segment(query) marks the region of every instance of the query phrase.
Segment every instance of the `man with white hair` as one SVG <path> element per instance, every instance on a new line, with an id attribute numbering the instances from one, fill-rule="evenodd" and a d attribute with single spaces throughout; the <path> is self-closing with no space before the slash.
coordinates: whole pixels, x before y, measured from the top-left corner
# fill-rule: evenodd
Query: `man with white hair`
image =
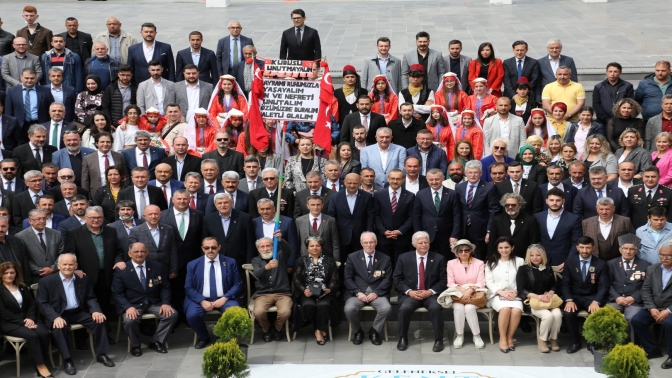
<path id="1" fill-rule="evenodd" d="M 86 59 L 83 64 L 84 72 L 86 76 L 93 74 L 98 75 L 101 81 L 99 90 L 103 91 L 116 79 L 121 63 L 117 60 L 113 58 L 108 54 L 109 50 L 102 41 L 93 43 L 92 56 Z"/>
<path id="2" fill-rule="evenodd" d="M 537 102 L 541 102 L 541 94 L 543 89 L 546 85 L 556 81 L 556 71 L 561 66 L 566 66 L 570 68 L 571 72 L 571 80 L 578 83 L 578 76 L 576 66 L 572 58 L 565 55 L 561 55 L 562 49 L 562 42 L 558 39 L 553 38 L 548 41 L 547 46 L 548 55 L 538 60 L 541 80 L 538 80 L 538 88 L 534 89 L 537 97 Z"/>
<path id="3" fill-rule="evenodd" d="M 366 147 L 360 150 L 360 160 L 362 167 L 372 168 L 376 174 L 375 183 L 380 186 L 383 187 L 387 181 L 388 173 L 394 169 L 398 169 L 403 170 L 403 166 L 406 158 L 406 148 L 392 143 L 392 138 L 393 134 L 391 129 L 387 127 L 382 127 L 376 130 L 375 136 L 377 143 Z"/>
<path id="4" fill-rule="evenodd" d="M 22 241 L 25 246 L 33 279 L 32 283 L 36 283 L 45 277 L 57 272 L 56 261 L 57 257 L 63 253 L 64 249 L 64 243 L 60 232 L 46 227 L 46 223 L 47 215 L 45 210 L 39 209 L 32 209 L 28 216 L 30 226 L 22 231 L 16 234 L 16 238 Z"/>
<path id="5" fill-rule="evenodd" d="M 239 183 L 239 176 L 237 172 L 231 171 L 226 171 L 221 175 L 222 179 L 221 182 L 223 189 L 217 192 L 218 193 L 226 192 L 230 195 L 233 201 L 233 208 L 239 211 L 247 213 L 249 204 L 248 200 L 249 196 L 248 193 L 238 189 Z M 205 208 L 205 215 L 209 215 L 217 211 L 213 201 L 208 201 Z"/>

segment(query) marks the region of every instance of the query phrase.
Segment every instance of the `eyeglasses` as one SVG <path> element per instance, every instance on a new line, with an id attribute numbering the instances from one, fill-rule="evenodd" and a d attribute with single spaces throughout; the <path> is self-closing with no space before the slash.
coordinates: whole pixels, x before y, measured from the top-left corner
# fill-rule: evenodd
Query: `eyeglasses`
<path id="1" fill-rule="evenodd" d="M 202 248 L 204 251 L 211 250 L 215 250 L 219 247 L 215 246 L 202 246 Z"/>
<path id="2" fill-rule="evenodd" d="M 4 167 L 3 166 L 2 171 L 16 171 L 16 168 L 14 167 Z"/>
<path id="3" fill-rule="evenodd" d="M 493 150 L 506 150 L 506 147 L 498 146 L 493 146 Z"/>
<path id="4" fill-rule="evenodd" d="M 277 177 L 269 177 L 265 178 L 262 178 L 263 181 L 273 181 L 277 179 Z"/>
<path id="5" fill-rule="evenodd" d="M 70 179 L 74 178 L 74 175 L 62 175 L 64 176 L 59 176 L 59 178 L 64 179 Z"/>
<path id="6" fill-rule="evenodd" d="M 672 258 L 672 255 L 667 255 L 659 254 L 660 259 L 663 260 Z"/>
<path id="7" fill-rule="evenodd" d="M 104 218 L 101 216 L 95 217 L 87 216 L 88 219 L 95 221 L 101 220 Z"/>
<path id="8" fill-rule="evenodd" d="M 218 138 L 215 140 L 219 142 L 224 141 L 229 141 L 229 138 Z"/>
<path id="9" fill-rule="evenodd" d="M 504 207 L 507 208 L 514 208 L 518 206 L 517 204 L 505 204 Z"/>
<path id="10" fill-rule="evenodd" d="M 456 251 L 458 252 L 457 253 L 461 254 L 466 253 L 470 253 L 472 252 L 471 249 L 460 249 Z"/>

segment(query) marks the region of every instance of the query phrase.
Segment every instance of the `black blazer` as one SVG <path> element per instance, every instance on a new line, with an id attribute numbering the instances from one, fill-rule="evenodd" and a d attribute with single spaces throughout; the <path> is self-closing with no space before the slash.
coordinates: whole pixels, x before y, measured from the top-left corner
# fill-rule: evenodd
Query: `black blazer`
<path id="1" fill-rule="evenodd" d="M 309 214 L 309 210 L 307 207 L 307 200 L 310 195 L 311 191 L 308 187 L 305 189 L 300 191 L 295 194 L 293 219 L 296 219 L 303 215 Z M 337 192 L 331 191 L 333 190 L 327 188 L 323 185 L 320 192 L 320 195 L 323 199 L 323 205 L 322 214 L 328 214 L 329 204 L 331 197 Z"/>
<path id="2" fill-rule="evenodd" d="M 562 292 L 564 300 L 582 298 L 589 300 L 598 302 L 602 307 L 606 304 L 610 283 L 609 271 L 606 263 L 598 258 L 593 256 L 589 265 L 588 277 L 584 281 L 581 271 L 580 255 L 576 254 L 571 254 L 567 259 L 564 266 L 561 284 Z"/>
<path id="3" fill-rule="evenodd" d="M 199 73 L 199 80 L 212 84 L 216 84 L 219 77 L 215 52 L 207 48 L 201 47 L 200 52 L 199 64 L 197 65 Z M 176 78 L 175 82 L 184 81 L 184 76 L 183 71 L 186 64 L 194 64 L 191 53 L 191 47 L 188 48 L 178 51 L 176 58 L 175 71 L 176 69 Z"/>
<path id="4" fill-rule="evenodd" d="M 588 185 L 579 190 L 575 199 L 573 206 L 573 213 L 577 215 L 582 219 L 586 219 L 598 215 L 596 208 L 597 194 L 595 189 L 590 185 Z M 628 200 L 621 189 L 615 186 L 606 185 L 605 189 L 607 193 L 607 197 L 611 198 L 614 202 L 616 208 L 614 213 L 628 217 L 629 215 L 629 207 Z"/>
<path id="5" fill-rule="evenodd" d="M 18 176 L 14 178 L 16 180 L 12 188 L 13 190 L 6 192 L 12 193 L 15 195 L 23 191 L 27 191 L 27 187 L 24 180 Z M 3 189 L 7 190 L 6 189 L 6 184 L 2 184 Z"/>
<path id="6" fill-rule="evenodd" d="M 10 249 L 13 256 L 13 261 L 17 263 L 21 269 L 21 274 L 22 272 L 24 282 L 32 282 L 32 274 L 29 263 L 28 255 L 26 249 L 25 244 L 14 236 L 10 230 L 10 235 L 5 236 L 7 245 Z M 0 253 L 0 263 L 5 262 L 4 256 Z"/>
<path id="7" fill-rule="evenodd" d="M 208 186 L 207 188 L 207 184 L 203 178 L 201 181 L 201 185 L 198 191 L 198 193 L 204 193 L 210 195 L 209 188 Z M 215 191 L 215 194 L 224 190 L 222 183 L 218 180 L 216 180 L 216 186 L 214 187 Z"/>
<path id="8" fill-rule="evenodd" d="M 35 159 L 34 152 L 29 143 L 25 143 L 13 149 L 12 157 L 17 165 L 17 176 L 22 177 L 27 172 L 31 170 L 36 170 L 41 171 L 41 164 Z M 56 147 L 46 144 L 42 146 L 41 156 L 42 160 L 42 164 L 52 161 L 52 154 L 57 151 Z"/>
<path id="9" fill-rule="evenodd" d="M 433 191 L 431 188 L 422 189 L 416 193 L 414 202 L 412 218 L 414 231 L 426 231 L 429 235 L 430 243 L 434 243 L 435 239 L 439 243 L 447 243 L 450 237 L 458 239 L 462 236 L 462 210 L 456 191 L 441 186 L 441 200 L 438 213 L 434 204 Z M 439 241 L 435 238 L 439 235 Z"/>
<path id="10" fill-rule="evenodd" d="M 70 217 L 69 211 L 66 204 L 65 200 L 61 200 L 61 201 L 56 202 L 54 206 L 53 213 L 56 214 L 60 215 L 66 218 Z"/>
<path id="11" fill-rule="evenodd" d="M 534 215 L 539 226 L 540 244 L 545 248 L 548 259 L 548 265 L 553 266 L 557 266 L 565 262 L 570 252 L 574 251 L 579 238 L 583 235 L 581 221 L 580 217 L 565 210 L 562 213 L 552 238 L 548 234 L 547 221 L 548 211 L 541 212 Z"/>
<path id="12" fill-rule="evenodd" d="M 481 180 L 478 183 L 471 207 L 467 206 L 466 197 L 470 183 L 467 181 L 459 183 L 455 189 L 462 206 L 463 230 L 467 230 L 467 216 L 471 215 L 471 225 L 477 225 L 483 228 L 483 238 L 485 238 L 485 234 L 490 231 L 491 223 L 494 217 L 499 211 L 500 207 L 497 192 L 493 184 Z"/>
<path id="13" fill-rule="evenodd" d="M 79 31 L 77 33 L 77 39 L 81 53 L 79 54 L 81 59 L 82 63 L 86 62 L 86 60 L 90 58 L 93 46 L 92 38 L 91 34 Z M 68 33 L 67 31 L 59 34 L 58 35 L 62 36 L 65 41 L 67 41 Z"/>
<path id="14" fill-rule="evenodd" d="M 386 245 L 393 244 L 410 245 L 413 227 L 412 218 L 412 212 L 415 199 L 415 195 L 407 190 L 399 188 L 398 193 L 398 198 L 396 212 L 392 213 L 389 190 L 387 189 L 378 191 L 373 194 L 376 233 L 378 234 L 378 245 Z M 390 230 L 399 230 L 402 235 L 396 239 L 388 239 L 384 236 L 384 232 Z"/>
<path id="15" fill-rule="evenodd" d="M 152 305 L 170 305 L 171 296 L 170 281 L 167 273 L 163 271 L 163 267 L 160 263 L 148 260 L 143 263 L 147 285 L 146 290 L 140 281 L 138 274 L 131 261 L 126 261 L 126 269 L 122 270 L 116 269 L 112 280 L 111 289 L 112 295 L 116 303 L 117 313 L 121 315 L 130 307 L 141 308 L 146 300 Z M 149 285 L 151 279 L 152 285 Z"/>
<path id="16" fill-rule="evenodd" d="M 6 208 L 7 208 L 8 212 L 11 218 L 13 211 L 13 207 L 14 199 L 16 195 L 15 192 L 9 191 L 1 187 L 3 185 L 0 185 L 0 196 L 2 200 L 2 201 L 1 205 Z M 12 220 L 10 217 L 10 226 L 13 224 Z M 18 183 L 18 178 L 17 180 L 17 185 Z M 1 180 L 0 184 L 2 184 Z"/>
<path id="17" fill-rule="evenodd" d="M 368 287 L 380 297 L 385 297 L 389 299 L 393 272 L 390 257 L 378 251 L 374 253 L 373 269 L 370 275 L 367 270 L 368 258 L 363 249 L 348 255 L 344 270 L 344 285 L 346 289 L 344 296 L 346 300 L 351 297 L 356 297 L 359 292 L 365 293 Z"/>
<path id="18" fill-rule="evenodd" d="M 178 222 L 175 217 L 175 214 L 172 207 L 162 212 L 160 222 L 171 226 L 175 230 L 174 234 L 178 253 L 178 267 L 181 268 L 190 261 L 202 255 L 201 248 L 201 238 L 203 223 L 203 212 L 196 210 L 188 209 L 189 213 L 189 224 L 185 234 L 184 241 L 180 236 Z"/>
<path id="19" fill-rule="evenodd" d="M 209 237 L 216 237 L 222 246 L 219 253 L 235 260 L 239 270 L 242 270 L 242 265 L 251 262 L 252 258 L 258 254 L 255 245 L 255 239 L 251 216 L 242 212 L 235 210 L 231 210 L 229 225 L 228 231 L 225 236 L 220 214 L 214 213 L 204 217 L 202 238 Z"/>
<path id="20" fill-rule="evenodd" d="M 649 203 L 647 199 L 648 189 L 643 185 L 636 185 L 628 189 L 628 195 L 627 200 L 630 212 L 630 217 L 634 227 L 636 229 L 648 223 L 648 210 L 653 207 L 664 207 L 667 211 L 668 223 L 672 217 L 672 189 L 659 184 L 657 190 L 653 193 L 651 202 Z"/>
<path id="21" fill-rule="evenodd" d="M 234 77 L 235 77 L 236 81 L 241 87 L 244 91 L 244 75 L 246 63 L 245 59 L 232 67 L 231 72 Z M 263 70 L 265 65 L 265 61 L 260 59 L 255 59 L 259 69 Z M 245 95 L 249 97 L 249 91 L 245 91 Z M 252 67 L 252 74 L 254 74 L 254 70 Z"/>
<path id="22" fill-rule="evenodd" d="M 496 246 L 495 241 L 500 237 L 504 236 L 511 237 L 514 242 L 514 254 L 518 257 L 524 258 L 526 254 L 527 246 L 540 242 L 539 226 L 534 216 L 526 213 L 522 211 L 515 220 L 515 228 L 512 236 L 510 229 L 511 225 L 511 219 L 508 214 L 502 213 L 494 217 L 490 230 L 490 241 L 488 244 L 488 255 L 494 253 Z"/>
<path id="23" fill-rule="evenodd" d="M 608 298 L 610 302 L 615 302 L 616 297 L 627 296 L 632 296 L 636 304 L 641 305 L 643 302 L 641 293 L 641 289 L 646 278 L 646 274 L 634 274 L 638 271 L 644 273 L 651 264 L 647 261 L 636 256 L 631 263 L 631 270 L 630 275 L 626 275 L 625 267 L 621 257 L 610 260 L 607 264 L 609 270 L 610 284 Z"/>
<path id="24" fill-rule="evenodd" d="M 107 222 L 111 223 L 115 221 L 118 217 L 116 209 L 116 203 L 111 193 L 108 185 L 99 187 L 93 194 L 91 198 L 93 205 L 97 206 L 101 206 L 103 209 L 104 216 Z"/>
<path id="25" fill-rule="evenodd" d="M 15 298 L 4 285 L 0 285 L 0 330 L 4 333 L 10 332 L 24 326 L 24 319 L 37 320 L 36 315 L 37 315 L 35 301 L 29 287 L 25 285 L 19 285 L 18 289 L 22 296 L 23 300 L 21 308 Z"/>
<path id="26" fill-rule="evenodd" d="M 29 211 L 36 208 L 34 202 L 34 198 L 31 198 L 31 193 L 28 189 L 22 192 L 15 195 L 12 204 L 12 216 L 14 225 L 21 228 L 23 219 L 28 218 Z"/>
<path id="27" fill-rule="evenodd" d="M 51 328 L 54 320 L 62 315 L 66 308 L 67 302 L 65 291 L 59 274 L 52 274 L 41 279 L 38 287 L 37 296 L 38 307 L 44 318 L 45 324 L 49 328 Z M 85 276 L 81 279 L 73 275 L 76 296 L 81 310 L 88 313 L 98 312 L 102 312 L 100 306 L 97 301 L 89 277 Z"/>
<path id="28" fill-rule="evenodd" d="M 177 177 L 177 163 L 175 155 L 164 158 L 161 162 L 168 164 L 171 166 L 173 172 L 171 178 L 180 181 L 184 182 L 186 178 L 186 174 L 190 172 L 200 172 L 200 167 L 202 159 L 197 157 L 190 154 L 187 154 L 185 158 L 183 167 L 181 177 Z"/>
<path id="29" fill-rule="evenodd" d="M 401 254 L 398 258 L 393 275 L 394 286 L 399 294 L 399 302 L 406 296 L 405 292 L 409 290 L 418 290 L 418 267 L 416 257 L 416 250 Z M 425 286 L 426 290 L 433 290 L 437 296 L 443 292 L 447 286 L 447 276 L 446 261 L 442 255 L 430 251 L 426 254 L 425 265 Z"/>
<path id="30" fill-rule="evenodd" d="M 90 232 L 87 225 L 83 225 L 66 232 L 64 252 L 72 253 L 77 256 L 78 269 L 83 271 L 89 278 L 92 285 L 96 286 L 100 269 L 100 260 L 97 252 Z M 110 286 L 112 279 L 112 270 L 116 260 L 124 254 L 119 243 L 116 230 L 110 227 L 102 226 L 101 230 L 102 234 L 104 249 L 104 257 L 103 266 L 105 271 L 106 285 Z"/>
<path id="31" fill-rule="evenodd" d="M 539 184 L 522 178 L 519 193 L 522 196 L 526 203 L 525 207 L 521 211 L 527 214 L 532 215 L 543 210 L 543 202 L 545 202 L 539 189 Z M 498 196 L 501 197 L 507 193 L 513 193 L 513 186 L 510 179 L 505 179 L 504 181 L 495 185 Z M 501 209 L 502 212 L 505 209 Z"/>
<path id="32" fill-rule="evenodd" d="M 358 111 L 353 113 L 348 114 L 342 122 L 340 133 L 340 142 L 348 142 L 354 146 L 355 142 L 352 133 L 354 127 L 361 124 L 361 115 Z M 387 127 L 385 117 L 377 113 L 371 112 L 368 115 L 368 127 L 366 141 L 366 146 L 376 144 L 375 134 L 377 129 L 381 127 Z"/>
<path id="33" fill-rule="evenodd" d="M 166 200 L 163 194 L 162 190 L 155 186 L 147 185 L 146 188 L 149 199 L 149 201 L 146 205 L 152 204 L 158 206 L 162 211 L 167 209 L 168 207 Z M 137 220 L 142 217 L 142 214 L 138 214 L 136 201 L 135 196 L 135 187 L 136 186 L 132 185 L 119 191 L 117 198 L 117 202 L 121 200 L 129 200 L 133 202 L 134 212 L 134 216 Z"/>
<path id="34" fill-rule="evenodd" d="M 64 120 L 62 126 L 61 126 L 59 142 L 56 150 L 61 149 L 66 147 L 63 141 L 64 133 L 68 130 L 72 130 L 76 131 L 78 127 L 74 124 Z M 50 121 L 41 124 L 47 129 L 47 141 L 51 133 L 52 122 Z"/>
<path id="35" fill-rule="evenodd" d="M 573 210 L 573 203 L 578 191 L 573 185 L 567 184 L 563 182 L 564 200 L 565 200 L 564 207 L 565 211 L 572 212 Z M 542 211 L 548 211 L 548 206 L 546 203 L 548 188 L 548 184 L 542 184 L 538 186 L 541 195 L 543 204 Z"/>
<path id="36" fill-rule="evenodd" d="M 363 231 L 373 231 L 375 215 L 374 211 L 373 196 L 359 188 L 357 194 L 357 199 L 354 206 L 354 210 L 351 214 L 346 197 L 347 191 L 344 190 L 334 194 L 329 203 L 328 215 L 336 219 L 339 232 L 339 238 L 341 245 L 349 245 L 354 242 L 359 244 L 359 239 Z"/>
<path id="37" fill-rule="evenodd" d="M 131 46 L 128 49 L 128 59 L 127 63 L 133 70 L 133 77 L 135 82 L 140 83 L 151 78 L 148 69 L 148 63 L 145 58 L 142 45 L 144 41 L 141 42 Z M 161 64 L 163 68 L 162 78 L 175 82 L 175 67 L 173 54 L 171 45 L 163 42 L 155 41 L 154 50 L 152 60 L 158 60 Z"/>
<path id="38" fill-rule="evenodd" d="M 213 201 L 212 196 L 206 193 L 198 192 L 195 194 L 196 206 L 196 210 L 203 212 L 205 216 L 206 209 L 211 202 Z M 245 210 L 247 210 L 247 203 L 246 206 L 245 204 L 246 208 Z M 170 206 L 171 208 L 172 206 L 172 202 Z"/>
<path id="39" fill-rule="evenodd" d="M 234 209 L 242 212 L 247 213 L 249 209 L 249 194 L 241 190 L 237 189 L 234 195 Z M 214 195 L 207 195 L 210 197 L 203 203 L 207 202 L 203 212 L 205 216 L 217 212 L 214 202 L 214 198 L 216 194 L 226 192 L 225 190 L 221 190 Z"/>
<path id="40" fill-rule="evenodd" d="M 19 142 L 17 138 L 20 128 L 18 120 L 14 117 L 7 115 L 2 114 L 2 144 L 5 150 L 4 154 L 7 154 L 6 157 L 11 157 L 11 151 L 19 145 Z"/>
<path id="41" fill-rule="evenodd" d="M 57 230 L 62 233 L 62 238 L 65 242 L 68 231 L 82 226 L 82 225 L 75 215 L 68 217 L 64 220 L 58 223 L 58 225 Z"/>
<path id="42" fill-rule="evenodd" d="M 249 193 L 248 202 L 249 202 L 248 209 L 248 214 L 254 218 L 258 217 L 259 215 L 257 208 L 257 200 L 264 198 L 269 198 L 269 193 L 265 186 L 254 190 Z M 291 218 L 294 211 L 294 193 L 289 189 L 286 188 L 282 190 L 281 197 L 280 214 Z M 278 209 L 277 198 L 277 187 L 271 200 Z"/>
<path id="43" fill-rule="evenodd" d="M 296 36 L 296 28 L 292 27 L 284 31 L 281 38 L 279 59 L 297 60 L 319 60 L 322 58 L 321 43 L 318 31 L 308 26 L 304 25 L 303 33 L 300 45 L 297 41 Z"/>
<path id="44" fill-rule="evenodd" d="M 25 118 L 23 102 L 23 89 L 22 85 L 17 85 L 7 90 L 6 100 L 4 112 L 8 115 L 16 118 L 21 130 L 17 137 L 19 143 L 24 143 L 28 142 L 27 134 L 28 128 L 26 123 L 25 125 Z M 38 117 L 37 122 L 42 123 L 50 120 L 49 111 L 50 104 L 54 102 L 54 99 L 49 88 L 37 85 L 35 87 L 38 103 Z M 44 161 L 52 161 L 50 159 Z"/>
<path id="45" fill-rule="evenodd" d="M 515 86 L 518 81 L 517 66 L 517 59 L 515 56 L 503 61 L 504 73 L 504 77 L 503 81 L 504 85 L 504 91 L 503 95 L 512 99 L 516 93 Z M 527 78 L 530 83 L 531 90 L 536 89 L 540 73 L 538 60 L 525 56 L 523 60 L 522 75 Z M 530 96 L 531 100 L 535 97 Z M 530 109 L 532 108 L 528 105 Z"/>

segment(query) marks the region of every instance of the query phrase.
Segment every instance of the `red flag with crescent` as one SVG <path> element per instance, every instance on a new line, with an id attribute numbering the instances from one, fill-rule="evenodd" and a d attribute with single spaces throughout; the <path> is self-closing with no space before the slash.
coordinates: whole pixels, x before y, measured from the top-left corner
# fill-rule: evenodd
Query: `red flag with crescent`
<path id="1" fill-rule="evenodd" d="M 261 112 L 260 107 L 264 100 L 264 85 L 261 71 L 257 64 L 256 59 L 250 58 L 252 60 L 253 64 L 254 75 L 252 84 L 249 113 L 249 131 L 250 141 L 253 147 L 258 150 L 261 150 L 269 146 L 269 133 L 265 128 Z"/>
<path id="2" fill-rule="evenodd" d="M 331 117 L 331 106 L 334 99 L 334 92 L 332 80 L 327 62 L 322 62 L 324 69 L 324 74 L 321 80 L 320 89 L 320 103 L 318 117 L 315 126 L 313 138 L 313 142 L 325 150 L 328 155 L 331 151 L 331 146 L 332 142 L 331 133 L 332 122 Z"/>

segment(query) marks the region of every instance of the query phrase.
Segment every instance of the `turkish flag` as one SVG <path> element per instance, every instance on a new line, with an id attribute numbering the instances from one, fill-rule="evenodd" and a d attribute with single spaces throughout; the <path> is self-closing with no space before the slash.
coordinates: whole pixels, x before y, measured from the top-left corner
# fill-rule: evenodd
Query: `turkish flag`
<path id="1" fill-rule="evenodd" d="M 250 106 L 248 115 L 249 117 L 249 129 L 250 141 L 253 147 L 258 150 L 261 150 L 267 147 L 269 142 L 269 133 L 265 128 L 261 112 L 260 107 L 264 100 L 264 85 L 261 71 L 257 64 L 256 59 L 252 59 L 254 66 L 253 65 L 254 74 L 251 92 Z"/>
<path id="2" fill-rule="evenodd" d="M 320 89 L 320 103 L 318 117 L 315 125 L 313 139 L 314 143 L 324 149 L 328 155 L 331 151 L 331 144 L 332 140 L 331 133 L 332 122 L 331 115 L 331 110 L 332 102 L 334 102 L 334 91 L 332 81 L 327 62 L 322 62 L 324 69 L 324 74 L 321 80 Z"/>

